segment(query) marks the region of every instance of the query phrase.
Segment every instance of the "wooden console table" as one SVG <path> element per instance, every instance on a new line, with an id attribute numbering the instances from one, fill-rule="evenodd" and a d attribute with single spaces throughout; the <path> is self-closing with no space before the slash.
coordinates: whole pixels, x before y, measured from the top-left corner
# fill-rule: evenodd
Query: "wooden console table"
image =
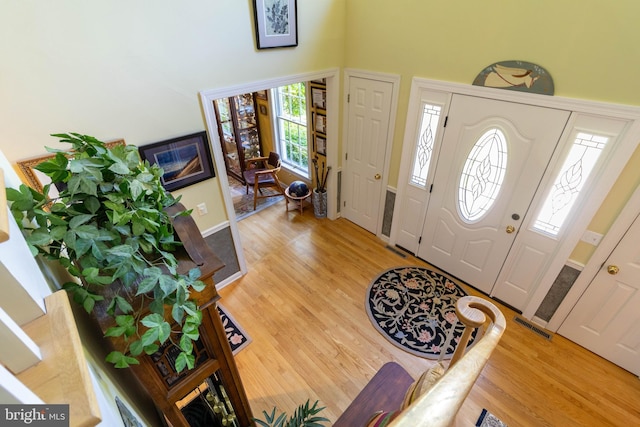
<path id="1" fill-rule="evenodd" d="M 203 239 L 191 216 L 179 216 L 174 219 L 174 229 L 185 247 L 173 253 L 179 261 L 178 272 L 185 274 L 194 267 L 198 267 L 202 273 L 200 279 L 207 285 L 202 292 L 192 294 L 203 314 L 199 340 L 194 343 L 195 368 L 176 373 L 174 367 L 175 358 L 180 350 L 167 341 L 155 354 L 139 356 L 140 365 L 133 365 L 129 368 L 149 394 L 156 406 L 164 415 L 173 427 L 188 427 L 189 425 L 182 412 L 176 404 L 214 375 L 221 381 L 227 396 L 225 412 L 234 414 L 235 420 L 226 425 L 240 427 L 253 426 L 252 414 L 216 304 L 220 297 L 213 281 L 213 274 L 224 266 Z M 106 314 L 106 307 L 96 305 L 95 313 L 102 332 L 114 324 L 114 319 Z M 142 296 L 132 297 L 130 303 L 135 307 L 141 305 Z M 167 209 L 170 214 L 185 209 L 181 206 L 175 206 Z M 124 346 L 116 340 L 110 340 L 114 348 L 122 350 Z M 112 288 L 108 292 L 118 292 Z"/>

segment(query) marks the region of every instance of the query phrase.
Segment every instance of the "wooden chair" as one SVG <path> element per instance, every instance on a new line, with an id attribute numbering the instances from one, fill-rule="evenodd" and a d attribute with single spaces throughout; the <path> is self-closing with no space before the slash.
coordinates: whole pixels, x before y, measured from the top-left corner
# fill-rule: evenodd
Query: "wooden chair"
<path id="1" fill-rule="evenodd" d="M 456 313 L 460 322 L 466 326 L 447 369 L 441 377 L 430 387 L 418 386 L 422 389 L 410 403 L 405 399 L 408 388 L 422 381 L 414 382 L 412 377 L 401 366 L 394 362 L 386 363 L 370 381 L 332 427 L 365 427 L 376 412 L 392 412 L 401 410 L 388 427 L 445 427 L 453 424 L 457 413 L 501 337 L 506 326 L 505 318 L 497 307 L 485 299 L 473 296 L 466 296 L 459 299 L 456 306 Z M 474 329 L 486 325 L 484 333 L 467 352 L 466 345 Z"/>
<path id="2" fill-rule="evenodd" d="M 253 186 L 254 198 L 254 211 L 256 208 L 258 198 L 264 198 L 278 196 L 282 195 L 286 200 L 285 192 L 279 181 L 277 174 L 281 168 L 281 162 L 280 157 L 276 152 L 271 152 L 268 157 L 258 157 L 245 160 L 246 168 L 243 174 L 245 180 L 246 190 L 246 194 L 248 194 L 250 186 Z M 276 193 L 263 193 L 262 188 L 272 188 L 276 190 Z"/>

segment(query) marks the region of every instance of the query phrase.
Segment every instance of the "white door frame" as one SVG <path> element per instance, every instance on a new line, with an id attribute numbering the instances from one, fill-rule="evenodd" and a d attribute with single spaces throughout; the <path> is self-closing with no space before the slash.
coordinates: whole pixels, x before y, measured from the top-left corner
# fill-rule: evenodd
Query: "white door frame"
<path id="1" fill-rule="evenodd" d="M 584 204 L 581 216 L 573 222 L 560 241 L 554 255 L 554 259 L 539 282 L 536 289 L 523 311 L 523 316 L 531 320 L 541 303 L 578 242 L 586 230 L 593 216 L 599 208 L 640 140 L 640 108 L 638 107 L 542 95 L 432 80 L 414 77 L 412 81 L 411 94 L 422 89 L 462 94 L 565 110 L 625 119 L 631 122 L 624 135 L 612 152 L 608 162 L 607 171 L 595 185 Z M 398 201 L 403 183 L 408 181 L 409 167 L 401 166 L 398 181 Z M 391 236 L 395 236 L 394 229 L 398 225 L 393 223 Z M 405 140 L 404 152 L 408 143 L 416 143 Z M 588 265 L 594 263 L 593 256 Z M 395 240 L 390 240 L 390 244 L 395 244 Z M 409 111 L 414 106 L 409 105 Z M 571 306 L 577 302 L 576 298 Z"/>
<path id="2" fill-rule="evenodd" d="M 322 71 L 290 75 L 277 78 L 200 91 L 199 95 L 210 143 L 210 148 L 213 156 L 216 175 L 219 180 L 230 230 L 232 235 L 240 272 L 222 283 L 222 287 L 248 271 L 243 251 L 232 199 L 230 194 L 229 183 L 226 173 L 224 158 L 219 137 L 217 121 L 212 101 L 222 98 L 269 89 L 289 84 L 326 78 L 327 84 L 327 138 L 331 143 L 327 143 L 327 165 L 337 165 L 339 150 L 337 144 L 338 139 L 339 79 L 339 68 Z M 327 218 L 336 219 L 337 205 L 335 197 L 328 197 Z M 337 194 L 337 179 L 329 179 L 327 183 L 327 192 L 331 195 Z"/>
<path id="3" fill-rule="evenodd" d="M 580 274 L 546 326 L 546 329 L 555 332 L 558 330 L 580 298 L 589 286 L 624 235 L 631 226 L 638 215 L 640 211 L 640 186 L 638 186 L 625 206 L 603 238 L 587 264 Z"/>
<path id="4" fill-rule="evenodd" d="M 399 93 L 400 75 L 374 72 L 347 68 L 344 72 L 343 115 L 342 138 L 343 142 L 341 156 L 342 161 L 345 162 L 348 148 L 348 117 L 349 109 L 348 98 L 350 89 L 349 85 L 349 81 L 351 77 L 361 78 L 386 82 L 392 84 L 392 89 L 390 111 L 390 121 L 388 129 L 385 153 L 384 166 L 382 177 L 380 200 L 382 204 L 378 210 L 378 217 L 375 235 L 382 238 L 382 226 L 384 214 L 384 202 L 386 199 L 386 193 L 388 185 L 390 163 L 394 137 Z"/>

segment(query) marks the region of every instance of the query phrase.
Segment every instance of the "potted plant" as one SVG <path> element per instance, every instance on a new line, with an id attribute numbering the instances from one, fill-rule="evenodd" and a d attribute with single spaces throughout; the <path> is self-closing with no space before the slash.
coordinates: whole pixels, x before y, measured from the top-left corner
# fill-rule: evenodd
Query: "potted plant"
<path id="1" fill-rule="evenodd" d="M 110 149 L 94 137 L 71 133 L 52 135 L 71 145 L 71 150 L 47 149 L 56 155 L 35 167 L 52 179 L 52 183 L 45 185 L 41 193 L 23 184 L 18 190 L 7 188 L 7 198 L 11 203 L 11 211 L 22 230 L 33 254 L 58 261 L 76 280 L 62 285 L 86 311 L 91 313 L 98 301 L 115 320 L 114 326 L 109 328 L 104 335 L 122 340 L 126 349 L 109 353 L 106 359 L 120 369 L 140 362 L 135 358 L 143 353 L 152 354 L 169 339 L 181 350 L 174 364 L 177 372 L 194 367 L 193 342 L 198 339 L 202 314 L 189 296 L 191 292 L 204 290 L 205 284 L 198 280 L 201 272 L 194 268 L 185 275 L 177 273 L 177 261 L 172 253 L 181 244 L 174 236 L 172 220 L 177 215 L 189 215 L 190 211 L 183 210 L 172 216 L 165 210 L 180 202 L 163 188 L 161 181 L 162 169 L 141 161 L 136 146 L 116 146 Z M 144 314 L 129 303 L 131 294 L 149 299 L 149 311 Z M 102 292 L 115 283 L 119 283 L 118 292 Z M 60 193 L 54 197 L 48 195 L 54 184 Z M 172 330 L 171 319 L 180 327 Z"/>
<path id="2" fill-rule="evenodd" d="M 275 406 L 270 414 L 263 410 L 264 420 L 256 418 L 253 419 L 260 427 L 323 427 L 325 422 L 330 422 L 326 417 L 315 416 L 320 412 L 326 408 L 324 407 L 317 408 L 319 403 L 317 400 L 311 407 L 308 399 L 305 404 L 300 405 L 294 412 L 294 414 L 287 419 L 287 414 L 284 412 L 277 414 Z"/>

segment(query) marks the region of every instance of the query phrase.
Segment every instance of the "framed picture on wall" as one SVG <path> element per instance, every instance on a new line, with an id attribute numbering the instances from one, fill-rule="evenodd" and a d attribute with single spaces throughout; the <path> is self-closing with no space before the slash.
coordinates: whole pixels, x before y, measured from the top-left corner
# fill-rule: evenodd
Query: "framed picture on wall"
<path id="1" fill-rule="evenodd" d="M 314 107 L 322 109 L 326 109 L 326 90 L 322 88 L 314 87 L 311 88 L 312 98 L 312 102 Z"/>
<path id="2" fill-rule="evenodd" d="M 322 155 L 326 156 L 326 140 L 324 137 L 316 136 L 316 153 Z"/>
<path id="3" fill-rule="evenodd" d="M 262 49 L 297 46 L 298 42 L 297 32 L 297 7 L 296 0 L 253 0 L 255 25 L 257 48 Z"/>
<path id="4" fill-rule="evenodd" d="M 321 133 L 326 134 L 326 116 L 323 114 L 315 113 L 314 116 L 314 130 Z"/>
<path id="5" fill-rule="evenodd" d="M 162 183 L 166 190 L 171 191 L 182 188 L 215 176 L 206 131 L 200 132 L 151 144 L 139 147 L 139 152 L 142 159 L 146 159 L 152 164 L 156 164 L 163 168 Z"/>

